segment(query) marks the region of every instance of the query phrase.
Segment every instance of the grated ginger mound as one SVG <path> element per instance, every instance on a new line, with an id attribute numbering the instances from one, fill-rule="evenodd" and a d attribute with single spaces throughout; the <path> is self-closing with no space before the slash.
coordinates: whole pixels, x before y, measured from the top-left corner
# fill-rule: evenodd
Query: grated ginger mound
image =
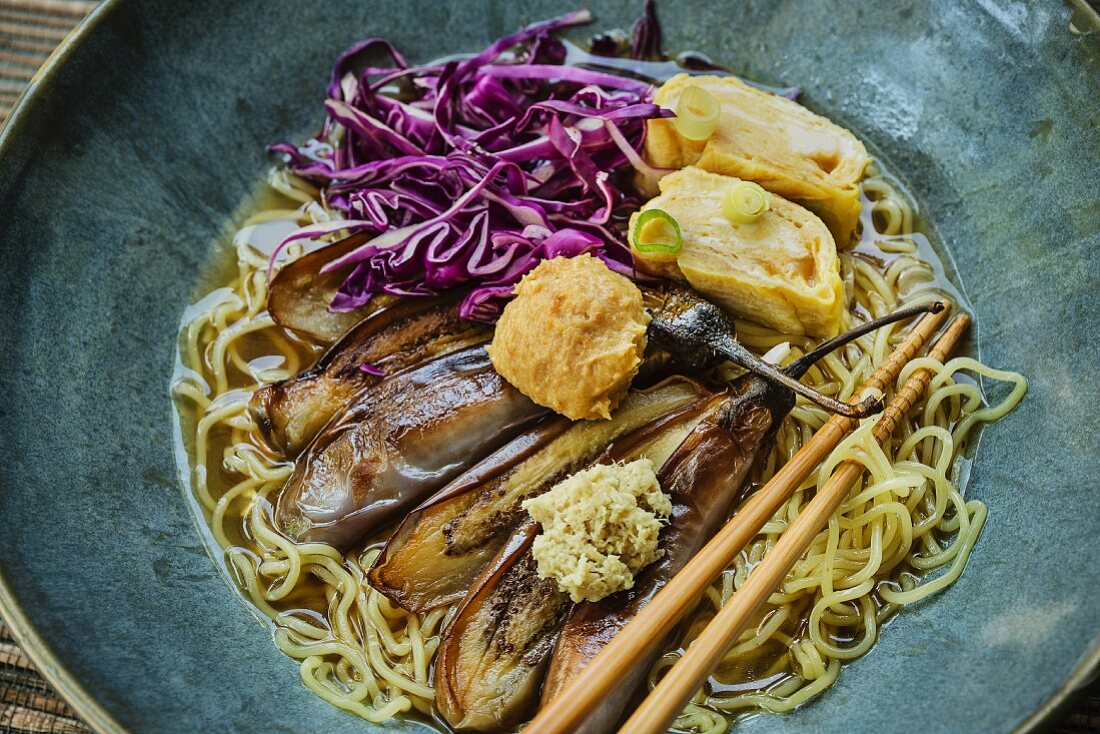
<path id="1" fill-rule="evenodd" d="M 539 577 L 555 579 L 562 591 L 568 593 L 574 602 L 599 600 L 618 591 L 632 588 L 635 574 L 663 555 L 658 546 L 659 531 L 672 511 L 671 498 L 661 491 L 653 462 L 647 458 L 624 464 L 600 465 L 575 473 L 541 496 L 524 501 L 523 507 L 542 527 L 532 546 Z"/>

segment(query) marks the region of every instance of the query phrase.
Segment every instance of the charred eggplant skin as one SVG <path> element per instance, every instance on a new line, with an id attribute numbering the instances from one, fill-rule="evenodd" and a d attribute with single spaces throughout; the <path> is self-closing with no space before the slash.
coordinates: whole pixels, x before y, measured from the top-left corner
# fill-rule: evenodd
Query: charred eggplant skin
<path id="1" fill-rule="evenodd" d="M 311 368 L 290 379 L 270 384 L 256 391 L 249 403 L 249 411 L 268 443 L 288 457 L 296 457 L 334 415 L 344 408 L 358 392 L 380 381 L 381 377 L 361 368 L 366 364 L 390 375 L 463 348 L 487 342 L 491 337 L 490 330 L 457 317 L 457 298 L 441 299 L 405 299 L 388 308 L 371 314 L 357 324 L 326 351 Z"/>
<path id="2" fill-rule="evenodd" d="M 515 532 L 480 574 L 443 635 L 437 656 L 434 681 L 440 715 L 458 731 L 496 732 L 511 728 L 530 716 L 537 702 L 539 686 L 561 621 L 569 604 L 568 596 L 559 590 L 553 580 L 539 579 L 531 547 L 539 526 L 529 521 Z"/>
<path id="3" fill-rule="evenodd" d="M 702 301 L 699 296 L 685 288 L 668 282 L 657 286 L 646 287 L 643 291 L 645 307 L 652 320 L 648 335 L 651 347 L 665 348 L 683 370 L 695 371 L 712 367 L 722 362 L 722 357 L 707 345 L 718 336 L 727 334 L 731 326 L 729 320 L 724 318 L 712 319 L 698 318 L 699 305 Z"/>
<path id="4" fill-rule="evenodd" d="M 370 233 L 359 233 L 306 254 L 282 267 L 271 280 L 268 291 L 268 310 L 274 321 L 284 328 L 325 343 L 333 342 L 368 314 L 379 307 L 377 299 L 363 308 L 350 312 L 332 312 L 328 307 L 338 287 L 351 269 L 346 267 L 327 274 L 321 274 L 321 269 L 330 262 L 350 252 L 370 239 Z"/>
<path id="5" fill-rule="evenodd" d="M 422 611 L 459 600 L 466 594 L 476 574 L 501 547 L 487 543 L 480 549 L 469 549 L 459 557 L 448 551 L 447 526 L 466 509 L 477 493 L 495 485 L 518 465 L 551 444 L 569 428 L 570 420 L 563 418 L 553 418 L 541 422 L 453 481 L 414 510 L 398 525 L 368 573 L 371 585 L 400 606 L 411 611 Z"/>
<path id="6" fill-rule="evenodd" d="M 542 422 L 459 477 L 411 513 L 394 532 L 369 573 L 372 585 L 399 605 L 411 611 L 422 611 L 461 599 L 478 572 L 498 550 L 510 531 L 527 518 L 519 503 L 542 492 L 567 475 L 589 465 L 604 453 L 607 446 L 631 441 L 635 434 L 661 431 L 665 424 L 682 419 L 684 413 L 701 410 L 699 404 L 713 397 L 707 389 L 693 381 L 676 376 L 648 390 L 632 392 L 608 421 L 571 422 L 561 417 Z"/>
<path id="7" fill-rule="evenodd" d="M 741 499 L 751 466 L 771 443 L 780 423 L 794 405 L 793 394 L 748 374 L 732 384 L 730 396 L 712 418 L 702 421 L 663 466 L 658 477 L 663 489 L 673 497 L 673 515 L 660 535 L 660 546 L 666 553 L 637 576 L 634 587 L 601 600 L 573 605 L 558 638 L 541 695 L 544 704 L 553 698 L 709 540 L 725 520 L 732 506 Z M 613 731 L 638 686 L 642 683 L 661 648 L 657 647 L 645 660 L 639 660 L 633 670 L 576 731 L 591 734 Z"/>
<path id="8" fill-rule="evenodd" d="M 346 551 L 373 533 L 377 533 L 469 467 L 547 415 L 548 411 L 533 403 L 495 373 L 482 346 L 449 354 L 388 378 L 358 394 L 350 407 L 330 422 L 298 458 L 293 473 L 277 502 L 276 519 L 282 531 L 298 542 L 324 542 Z"/>

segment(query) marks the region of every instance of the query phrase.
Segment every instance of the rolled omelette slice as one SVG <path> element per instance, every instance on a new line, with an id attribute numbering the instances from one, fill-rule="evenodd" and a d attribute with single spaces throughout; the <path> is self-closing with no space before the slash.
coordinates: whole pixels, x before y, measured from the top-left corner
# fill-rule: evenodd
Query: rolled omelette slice
<path id="1" fill-rule="evenodd" d="M 839 333 L 845 301 L 836 248 L 828 228 L 811 211 L 771 193 L 770 209 L 750 224 L 735 224 L 722 214 L 722 200 L 727 190 L 741 179 L 708 172 L 692 165 L 664 176 L 659 183 L 660 195 L 647 202 L 640 211 L 657 208 L 675 218 L 681 230 L 682 246 L 677 254 L 654 251 L 643 253 L 632 245 L 638 211 L 630 221 L 632 249 L 638 267 L 645 272 L 689 283 L 693 288 L 734 314 L 787 333 L 826 338 Z"/>
<path id="2" fill-rule="evenodd" d="M 654 100 L 658 105 L 674 110 L 685 88 L 696 85 L 713 94 L 721 108 L 717 128 L 708 140 L 693 141 L 681 136 L 670 118 L 649 120 L 644 149 L 646 157 L 657 168 L 681 168 L 688 165 L 758 183 L 766 189 L 805 206 L 819 216 L 829 228 L 840 249 L 853 245 L 861 208 L 858 185 L 870 160 L 865 147 L 852 133 L 791 100 L 749 86 L 734 77 L 677 75 L 658 88 Z"/>

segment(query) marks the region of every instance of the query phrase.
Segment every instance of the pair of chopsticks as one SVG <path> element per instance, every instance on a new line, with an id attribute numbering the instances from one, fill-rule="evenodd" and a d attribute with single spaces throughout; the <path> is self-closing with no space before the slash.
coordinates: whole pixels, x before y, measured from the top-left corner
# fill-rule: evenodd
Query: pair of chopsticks
<path id="1" fill-rule="evenodd" d="M 771 480 L 747 501 L 732 518 L 639 613 L 531 722 L 524 734 L 566 734 L 573 731 L 631 669 L 636 662 L 664 640 L 677 623 L 694 608 L 707 587 L 718 576 L 857 423 L 854 419 L 834 414 Z M 865 468 L 856 462 L 843 462 L 737 591 L 620 729 L 631 734 L 656 734 L 663 731 L 696 692 L 756 612 L 783 579 L 848 493 Z M 862 386 L 885 392 L 903 368 L 935 334 L 946 317 L 950 303 L 941 312 L 927 314 Z M 916 371 L 896 394 L 872 430 L 879 443 L 887 441 L 932 378 L 930 369 Z M 960 314 L 937 342 L 928 356 L 944 362 L 969 325 L 969 317 Z"/>

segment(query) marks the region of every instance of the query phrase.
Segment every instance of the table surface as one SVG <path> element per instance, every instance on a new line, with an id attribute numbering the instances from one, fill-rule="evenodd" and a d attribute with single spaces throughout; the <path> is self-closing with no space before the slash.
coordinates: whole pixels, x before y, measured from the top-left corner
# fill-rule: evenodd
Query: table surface
<path id="1" fill-rule="evenodd" d="M 20 92 L 52 50 L 83 17 L 97 4 L 97 0 L 0 0 L 0 125 L 5 121 Z M 15 732 L 21 734 L 84 734 L 91 731 L 76 716 L 68 705 L 41 676 L 13 639 L 6 625 L 0 622 L 0 732 Z M 1100 681 L 1098 681 L 1073 706 L 1064 718 L 1050 730 L 1059 734 L 1100 734 Z"/>

